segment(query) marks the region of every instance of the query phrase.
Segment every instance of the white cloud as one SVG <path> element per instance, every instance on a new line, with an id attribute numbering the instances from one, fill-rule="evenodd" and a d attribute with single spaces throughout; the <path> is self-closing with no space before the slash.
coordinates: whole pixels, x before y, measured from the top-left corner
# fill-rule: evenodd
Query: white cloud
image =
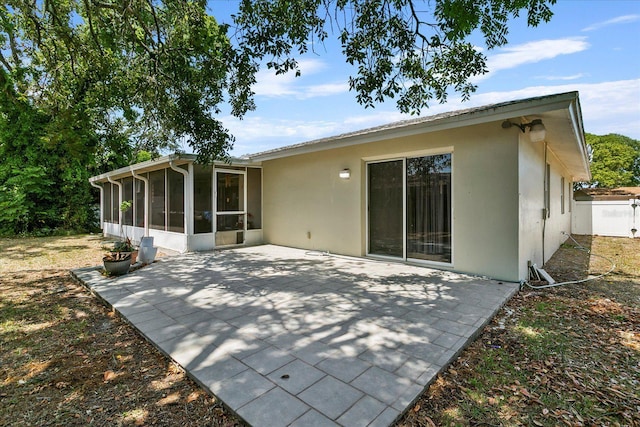
<path id="1" fill-rule="evenodd" d="M 582 29 L 583 32 L 587 32 L 597 30 L 611 25 L 624 24 L 635 22 L 640 20 L 640 15 L 633 14 L 631 15 L 625 15 L 591 25 Z"/>
<path id="2" fill-rule="evenodd" d="M 549 40 L 543 40 L 535 41 L 503 48 L 500 53 L 488 56 L 487 61 L 487 67 L 490 74 L 501 70 L 515 68 L 525 64 L 536 63 L 542 61 L 551 59 L 561 55 L 567 55 L 583 51 L 591 47 L 584 37 L 578 38 L 569 38 Z"/>
<path id="3" fill-rule="evenodd" d="M 567 81 L 581 79 L 579 78 L 585 77 L 585 73 L 579 73 L 577 74 L 565 76 L 540 76 L 536 77 L 536 79 L 540 79 L 552 81 Z"/>
<path id="4" fill-rule="evenodd" d="M 326 63 L 317 59 L 302 59 L 297 61 L 300 67 L 301 73 L 300 77 L 295 77 L 295 72 L 291 72 L 284 74 L 276 75 L 274 70 L 264 68 L 257 73 L 256 78 L 256 84 L 252 87 L 257 96 L 270 97 L 289 97 L 297 99 L 306 99 L 325 96 L 329 96 L 348 92 L 349 88 L 348 83 L 344 82 L 323 83 L 308 85 L 303 84 L 305 77 L 320 73 L 326 70 L 328 67 Z"/>
<path id="5" fill-rule="evenodd" d="M 533 86 L 513 91 L 498 91 L 474 94 L 469 102 L 461 102 L 461 98 L 451 98 L 447 104 L 435 104 L 427 110 L 423 110 L 423 115 L 433 115 L 443 112 L 526 98 L 573 91 L 579 91 L 585 131 L 598 134 L 618 133 L 640 140 L 640 79 L 593 83 Z M 317 120 L 313 121 L 278 119 L 270 119 L 259 117 L 248 118 L 241 121 L 230 117 L 223 120 L 225 124 L 237 138 L 234 154 L 252 153 L 348 132 L 411 118 L 396 111 L 376 109 L 371 112 L 347 117 L 342 120 Z"/>
<path id="6" fill-rule="evenodd" d="M 542 86 L 533 86 L 514 91 L 480 93 L 472 96 L 471 101 L 456 105 L 455 108 L 471 107 L 524 98 L 574 91 L 578 91 L 580 99 L 585 131 L 598 134 L 619 133 L 640 140 L 640 79 L 636 79 L 594 83 L 588 83 Z"/>

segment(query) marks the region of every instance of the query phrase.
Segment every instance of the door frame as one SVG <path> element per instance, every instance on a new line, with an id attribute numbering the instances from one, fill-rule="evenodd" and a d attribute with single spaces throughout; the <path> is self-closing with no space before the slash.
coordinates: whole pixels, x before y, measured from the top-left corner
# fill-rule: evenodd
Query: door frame
<path id="1" fill-rule="evenodd" d="M 450 268 L 454 266 L 454 225 L 455 221 L 454 210 L 454 152 L 453 147 L 448 147 L 447 149 L 434 151 L 434 150 L 406 153 L 406 155 L 397 156 L 393 156 L 386 158 L 377 158 L 369 160 L 365 160 L 365 225 L 366 256 L 371 258 L 384 260 L 408 262 L 418 264 L 430 265 Z M 451 198 L 450 203 L 451 227 L 451 262 L 446 262 L 420 259 L 407 257 L 407 159 L 429 156 L 444 155 L 446 154 L 451 155 Z M 369 165 L 379 163 L 389 162 L 402 160 L 403 174 L 402 178 L 403 186 L 402 192 L 403 200 L 402 208 L 403 234 L 402 238 L 403 244 L 402 257 L 398 257 L 383 255 L 379 255 L 370 253 L 370 225 L 369 216 L 370 212 Z"/>
<path id="2" fill-rule="evenodd" d="M 246 240 L 247 226 L 247 173 L 246 169 L 243 170 L 219 168 L 213 167 L 213 217 L 214 223 L 212 224 L 214 243 L 214 247 L 225 246 L 243 245 Z M 218 185 L 218 173 L 223 173 L 241 175 L 243 184 L 243 210 L 239 211 L 218 211 L 217 195 Z M 234 230 L 243 232 L 243 242 L 239 243 L 224 245 L 216 245 L 216 238 L 218 231 L 217 227 L 218 223 L 218 215 L 243 215 L 243 229 Z"/>

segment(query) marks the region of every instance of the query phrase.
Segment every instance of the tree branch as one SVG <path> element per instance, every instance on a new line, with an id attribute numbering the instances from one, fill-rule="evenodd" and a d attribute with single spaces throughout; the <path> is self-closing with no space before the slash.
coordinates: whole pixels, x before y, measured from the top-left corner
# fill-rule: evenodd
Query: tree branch
<path id="1" fill-rule="evenodd" d="M 5 67 L 7 72 L 10 73 L 14 72 L 12 67 L 6 59 L 2 53 L 2 51 L 0 51 L 0 61 L 4 66 Z"/>
<path id="2" fill-rule="evenodd" d="M 105 55 L 104 54 L 102 47 L 97 38 L 97 36 L 94 29 L 93 24 L 92 14 L 90 9 L 90 5 L 88 0 L 83 0 L 86 10 L 87 15 L 87 19 L 89 26 L 89 30 L 91 34 L 93 40 L 101 55 Z"/>

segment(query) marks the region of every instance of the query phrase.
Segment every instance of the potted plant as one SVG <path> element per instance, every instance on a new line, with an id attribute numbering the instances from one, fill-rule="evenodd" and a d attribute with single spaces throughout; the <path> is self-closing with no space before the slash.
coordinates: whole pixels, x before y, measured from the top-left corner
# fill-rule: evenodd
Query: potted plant
<path id="1" fill-rule="evenodd" d="M 130 257 L 131 264 L 135 264 L 137 257 L 138 253 L 138 249 L 134 246 L 129 238 L 125 238 L 125 239 L 121 241 L 115 242 L 112 250 L 110 251 L 113 253 L 122 253 L 120 254 L 129 253 Z"/>
<path id="2" fill-rule="evenodd" d="M 126 252 L 111 252 L 103 257 L 103 263 L 105 271 L 108 275 L 112 275 L 117 276 L 125 274 L 128 272 L 131 265 L 131 254 Z"/>

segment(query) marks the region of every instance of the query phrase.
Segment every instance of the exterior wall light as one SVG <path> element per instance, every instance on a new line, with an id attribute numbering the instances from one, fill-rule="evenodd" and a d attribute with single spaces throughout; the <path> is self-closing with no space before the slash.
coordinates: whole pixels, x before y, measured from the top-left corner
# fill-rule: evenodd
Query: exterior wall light
<path id="1" fill-rule="evenodd" d="M 339 172 L 339 177 L 343 179 L 349 179 L 350 177 L 350 169 L 346 168 L 348 169 L 343 169 L 343 170 Z"/>
<path id="2" fill-rule="evenodd" d="M 514 126 L 518 127 L 524 134 L 527 127 L 529 128 L 529 137 L 532 142 L 541 142 L 545 140 L 546 134 L 546 129 L 541 119 L 536 119 L 528 123 L 518 124 L 507 120 L 502 123 L 502 128 L 505 129 L 512 128 L 510 127 Z"/>

